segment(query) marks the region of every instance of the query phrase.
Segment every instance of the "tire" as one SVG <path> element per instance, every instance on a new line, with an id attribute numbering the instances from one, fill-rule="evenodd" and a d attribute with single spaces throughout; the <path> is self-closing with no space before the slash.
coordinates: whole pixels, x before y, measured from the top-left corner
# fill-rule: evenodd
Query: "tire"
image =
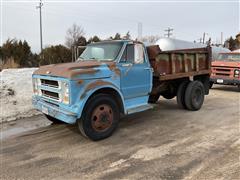
<path id="1" fill-rule="evenodd" d="M 78 127 L 81 133 L 86 137 L 94 141 L 96 141 L 104 139 L 112 135 L 112 134 L 117 127 L 118 125 L 120 115 L 119 108 L 117 104 L 114 100 L 114 98 L 106 94 L 98 94 L 90 99 L 87 103 L 83 111 L 82 117 L 77 121 Z"/>
<path id="2" fill-rule="evenodd" d="M 209 89 L 211 89 L 214 83 L 213 82 L 209 82 Z"/>
<path id="3" fill-rule="evenodd" d="M 151 103 L 156 103 L 158 100 L 160 96 L 160 94 L 156 94 L 158 95 L 150 95 L 149 98 L 148 102 Z"/>
<path id="4" fill-rule="evenodd" d="M 186 89 L 185 96 L 185 103 L 188 110 L 196 111 L 200 109 L 204 101 L 204 88 L 203 84 L 199 81 L 193 81 L 189 83 Z"/>
<path id="5" fill-rule="evenodd" d="M 170 92 L 166 92 L 161 95 L 166 99 L 173 99 L 176 95 Z"/>
<path id="6" fill-rule="evenodd" d="M 63 124 L 64 122 L 57 119 L 51 116 L 45 114 L 46 118 L 50 121 L 55 124 Z"/>
<path id="7" fill-rule="evenodd" d="M 185 81 L 181 83 L 178 88 L 177 93 L 177 104 L 178 104 L 180 108 L 187 109 L 185 102 L 185 92 L 189 82 L 187 81 Z"/>

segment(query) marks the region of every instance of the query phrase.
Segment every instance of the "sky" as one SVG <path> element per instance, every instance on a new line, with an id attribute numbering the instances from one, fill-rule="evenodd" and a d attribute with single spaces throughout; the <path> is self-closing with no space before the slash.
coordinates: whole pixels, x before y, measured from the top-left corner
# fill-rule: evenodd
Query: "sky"
<path id="1" fill-rule="evenodd" d="M 142 36 L 154 35 L 164 36 L 164 30 L 169 27 L 173 28 L 173 37 L 179 39 L 190 41 L 198 40 L 202 37 L 204 32 L 207 32 L 206 39 L 211 37 L 213 42 L 220 42 L 221 38 L 221 32 L 223 32 L 223 38 L 225 39 L 231 36 L 235 36 L 240 30 L 239 24 L 240 6 L 239 0 L 183 0 L 176 1 L 171 0 L 167 1 L 159 0 L 121 0 L 117 1 L 103 0 L 64 0 L 43 0 L 42 14 L 43 42 L 44 47 L 51 45 L 64 44 L 67 29 L 74 23 L 83 27 L 87 38 L 96 35 L 103 39 L 113 36 L 118 32 L 123 35 L 130 31 L 131 36 L 135 39 L 138 35 L 138 22 L 142 23 Z M 39 9 L 35 9 L 39 2 L 38 0 L 0 0 L 1 30 L 1 45 L 9 38 L 15 38 L 19 40 L 26 40 L 30 45 L 33 52 L 40 52 Z"/>

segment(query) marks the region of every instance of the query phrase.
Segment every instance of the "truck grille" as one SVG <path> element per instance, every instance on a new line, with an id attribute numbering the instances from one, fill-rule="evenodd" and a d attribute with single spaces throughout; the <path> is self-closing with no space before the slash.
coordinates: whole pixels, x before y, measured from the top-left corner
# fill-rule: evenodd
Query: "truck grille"
<path id="1" fill-rule="evenodd" d="M 42 96 L 48 98 L 53 99 L 58 101 L 59 99 L 59 94 L 58 93 L 45 90 L 41 90 L 42 94 Z"/>
<path id="2" fill-rule="evenodd" d="M 40 78 L 41 84 L 41 85 L 55 88 L 59 88 L 59 84 L 58 81 L 53 80 L 41 79 Z"/>
<path id="3" fill-rule="evenodd" d="M 233 69 L 224 67 L 222 68 L 216 67 L 214 68 L 213 66 L 212 73 L 213 76 L 218 76 L 231 77 L 232 75 L 232 70 Z"/>

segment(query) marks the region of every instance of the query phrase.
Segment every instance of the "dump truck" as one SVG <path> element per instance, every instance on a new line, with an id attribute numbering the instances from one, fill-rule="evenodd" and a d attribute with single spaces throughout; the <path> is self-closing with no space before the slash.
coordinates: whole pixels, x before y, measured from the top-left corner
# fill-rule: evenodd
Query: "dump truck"
<path id="1" fill-rule="evenodd" d="M 211 88 L 213 84 L 232 85 L 237 86 L 240 91 L 240 50 L 235 50 L 237 51 L 234 51 L 226 53 L 220 53 L 217 59 L 215 59 L 212 63 L 211 73 L 210 82 L 210 88 Z"/>
<path id="2" fill-rule="evenodd" d="M 186 49 L 171 51 L 161 51 L 160 46 L 152 46 L 146 47 L 142 42 L 127 40 L 120 40 L 116 41 L 105 41 L 89 44 L 79 57 L 76 62 L 68 63 L 47 65 L 41 67 L 33 73 L 33 96 L 32 101 L 35 108 L 45 114 L 48 119 L 53 122 L 63 122 L 71 124 L 76 124 L 83 135 L 95 141 L 110 137 L 117 127 L 120 117 L 131 114 L 144 111 L 153 108 L 153 103 L 157 102 L 160 96 L 169 99 L 173 99 L 176 95 L 177 102 L 181 108 L 193 111 L 199 110 L 203 104 L 204 98 L 209 92 L 210 62 L 211 64 L 211 48 Z"/>

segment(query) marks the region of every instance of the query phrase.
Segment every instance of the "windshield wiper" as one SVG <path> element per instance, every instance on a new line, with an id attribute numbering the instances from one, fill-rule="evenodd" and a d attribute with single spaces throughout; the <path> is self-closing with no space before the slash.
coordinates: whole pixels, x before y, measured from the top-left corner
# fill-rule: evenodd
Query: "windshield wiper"
<path id="1" fill-rule="evenodd" d="M 84 60 L 84 58 L 79 56 L 77 60 L 76 59 L 77 62 L 80 61 Z"/>
<path id="2" fill-rule="evenodd" d="M 90 57 L 92 58 L 88 58 L 91 59 L 96 60 L 96 58 L 94 57 Z"/>

